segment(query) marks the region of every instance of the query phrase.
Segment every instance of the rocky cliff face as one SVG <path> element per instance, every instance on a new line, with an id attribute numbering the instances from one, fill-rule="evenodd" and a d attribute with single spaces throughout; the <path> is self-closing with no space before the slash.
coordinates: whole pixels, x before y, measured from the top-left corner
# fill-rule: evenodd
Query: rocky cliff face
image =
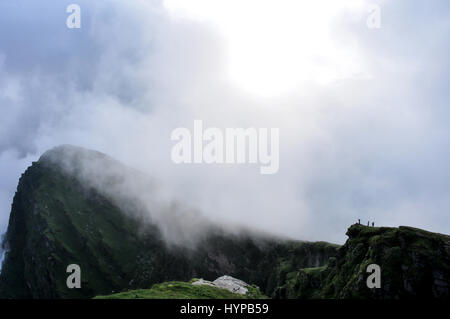
<path id="1" fill-rule="evenodd" d="M 149 288 L 154 283 L 176 280 L 185 281 L 195 277 L 199 277 L 211 280 L 227 274 L 259 286 L 265 294 L 270 295 L 276 288 L 284 283 L 286 274 L 300 268 L 325 265 L 330 257 L 336 254 L 337 246 L 326 243 L 312 243 L 286 240 L 249 232 L 230 233 L 212 224 L 205 229 L 198 244 L 194 246 L 168 244 L 160 227 L 148 220 L 141 207 L 131 200 L 127 203 L 118 204 L 111 192 L 105 192 L 95 183 L 86 183 L 77 164 L 81 157 L 95 162 L 100 171 L 107 168 L 119 169 L 121 165 L 101 153 L 65 146 L 47 152 L 22 175 L 13 202 L 8 229 L 2 245 L 6 252 L 0 279 L 0 298 L 86 298 L 130 289 Z M 67 274 L 66 269 L 69 264 L 78 264 L 81 268 L 81 289 L 68 289 L 66 285 Z M 101 183 L 121 183 L 120 178 L 99 174 L 94 180 L 104 179 Z M 67 170 L 53 159 L 63 154 L 71 154 L 63 163 L 71 163 L 71 169 Z M 98 174 L 92 170 L 89 174 Z M 183 221 L 184 216 L 177 216 Z"/>
<path id="2" fill-rule="evenodd" d="M 348 229 L 347 233 L 349 237 L 346 243 L 339 249 L 336 257 L 331 258 L 327 267 L 311 268 L 289 273 L 286 283 L 276 291 L 275 296 L 291 298 L 364 298 L 387 299 L 410 298 L 437 298 L 444 299 L 450 297 L 450 236 L 433 233 L 410 227 L 389 228 L 385 227 L 368 227 L 356 224 Z M 366 282 L 368 276 L 367 267 L 370 263 L 380 265 L 381 273 L 381 288 L 368 288 Z"/>
<path id="3" fill-rule="evenodd" d="M 144 206 L 139 204 L 140 198 L 124 195 L 126 188 L 118 187 L 124 183 L 123 175 L 117 175 L 117 171 L 126 171 L 132 182 L 126 187 L 143 188 L 148 197 L 152 195 L 151 185 L 141 181 L 141 173 L 129 169 L 103 154 L 96 152 L 67 146 L 57 148 L 46 153 L 22 175 L 13 201 L 8 230 L 2 244 L 5 255 L 0 280 L 0 298 L 86 298 L 133 289 L 150 288 L 153 284 L 169 281 L 187 281 L 194 277 L 211 280 L 224 275 L 229 275 L 258 286 L 265 295 L 283 298 L 448 298 L 450 286 L 450 237 L 409 227 L 390 228 L 353 225 L 348 230 L 349 240 L 341 247 L 323 242 L 303 242 L 288 240 L 250 231 L 229 231 L 198 218 L 191 214 L 185 215 L 178 212 L 168 220 L 173 222 L 162 227 L 161 221 L 173 212 L 161 211 L 157 219 L 149 218 Z M 182 241 L 188 240 L 180 226 L 193 220 L 201 233 L 194 242 L 185 245 L 167 240 L 168 236 L 179 231 Z M 68 264 L 78 264 L 81 268 L 81 289 L 69 289 L 66 285 Z M 367 288 L 366 281 L 369 274 L 366 270 L 369 263 L 381 266 L 381 288 Z"/>

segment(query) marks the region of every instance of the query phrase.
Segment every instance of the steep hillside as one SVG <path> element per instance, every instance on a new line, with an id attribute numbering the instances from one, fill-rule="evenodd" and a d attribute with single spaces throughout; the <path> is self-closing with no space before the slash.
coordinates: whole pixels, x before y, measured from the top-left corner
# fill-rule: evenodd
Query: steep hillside
<path id="1" fill-rule="evenodd" d="M 214 282 L 203 284 L 199 284 L 199 279 L 193 279 L 189 282 L 167 282 L 153 285 L 151 289 L 146 289 L 134 290 L 103 296 L 94 297 L 97 299 L 268 299 L 260 291 L 258 287 L 243 283 L 246 288 L 246 292 L 238 293 L 234 287 L 228 287 L 214 285 Z"/>
<path id="2" fill-rule="evenodd" d="M 256 285 L 267 295 L 271 295 L 276 288 L 284 283 L 286 274 L 300 268 L 325 265 L 330 257 L 336 254 L 337 246 L 326 243 L 315 243 L 291 241 L 249 232 L 230 233 L 212 225 L 200 229 L 202 234 L 200 242 L 195 246 L 181 246 L 167 243 L 161 229 L 148 218 L 148 212 L 131 197 L 126 201 L 117 201 L 114 191 L 105 191 L 123 182 L 114 172 L 123 170 L 136 177 L 136 184 L 140 173 L 123 167 L 117 162 L 103 154 L 70 146 L 56 148 L 44 154 L 39 161 L 32 164 L 21 177 L 13 202 L 8 229 L 3 243 L 6 253 L 0 278 L 0 298 L 86 298 L 139 288 L 150 288 L 153 284 L 168 281 L 186 281 L 197 276 L 210 280 L 226 274 Z M 70 264 L 77 264 L 81 267 L 82 289 L 68 289 L 66 285 L 66 267 Z M 81 163 L 96 163 L 88 170 L 82 169 Z M 181 216 L 176 216 L 183 224 L 186 217 Z M 60 156 L 65 156 L 63 161 L 54 161 Z M 87 183 L 86 175 L 93 176 Z M 148 196 L 153 196 L 149 187 Z"/>
<path id="3" fill-rule="evenodd" d="M 336 257 L 331 258 L 327 267 L 322 267 L 303 269 L 289 273 L 285 284 L 277 290 L 274 296 L 284 298 L 365 298 L 386 299 L 409 298 L 450 298 L 450 236 L 433 233 L 410 227 L 389 228 L 385 227 L 371 227 L 355 224 L 350 227 L 347 232 L 349 238 L 345 244 L 339 249 Z M 369 274 L 366 270 L 369 264 L 378 264 L 381 269 L 381 288 L 375 288 L 369 289 L 366 284 L 366 280 Z"/>
<path id="4" fill-rule="evenodd" d="M 186 282 L 176 282 L 167 282 L 153 285 L 151 289 L 145 289 L 133 290 L 115 294 L 95 297 L 95 299 L 252 299 L 245 296 L 230 292 L 224 289 L 206 286 L 195 286 Z"/>
<path id="5" fill-rule="evenodd" d="M 259 287 L 264 295 L 283 298 L 448 298 L 450 286 L 450 237 L 409 227 L 390 228 L 353 225 L 347 230 L 348 240 L 342 247 L 324 242 L 303 242 L 283 239 L 253 231 L 241 229 L 226 230 L 187 210 L 178 210 L 142 202 L 155 195 L 153 186 L 142 173 L 129 168 L 101 153 L 65 145 L 48 151 L 22 175 L 13 201 L 9 225 L 1 247 L 6 251 L 0 278 L 0 298 L 89 298 L 123 292 L 119 297 L 129 296 L 130 291 L 140 290 L 137 296 L 155 297 L 173 293 L 172 288 L 183 294 L 204 294 L 213 297 L 215 292 L 184 285 L 191 278 L 203 278 L 209 281 L 224 275 L 229 275 Z M 81 268 L 81 289 L 69 289 L 66 285 L 68 264 L 78 264 Z M 370 263 L 381 266 L 381 288 L 366 288 L 367 267 Z M 179 284 L 168 283 L 157 286 L 153 285 L 175 281 Z"/>

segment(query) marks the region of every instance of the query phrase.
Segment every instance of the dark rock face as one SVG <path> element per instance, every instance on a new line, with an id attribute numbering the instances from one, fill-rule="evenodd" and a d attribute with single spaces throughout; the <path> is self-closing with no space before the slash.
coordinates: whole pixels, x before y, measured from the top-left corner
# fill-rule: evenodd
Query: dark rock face
<path id="1" fill-rule="evenodd" d="M 139 206 L 130 202 L 125 213 L 124 206 L 118 205 L 112 197 L 85 183 L 78 176 L 79 172 L 76 163 L 79 158 L 87 155 L 89 160 L 102 162 L 102 167 L 115 167 L 119 164 L 101 153 L 66 146 L 47 152 L 22 175 L 14 199 L 7 233 L 2 244 L 6 252 L 0 279 L 0 298 L 85 298 L 138 288 L 149 288 L 155 283 L 175 280 L 186 281 L 196 277 L 212 280 L 225 274 L 241 279 L 248 283 L 258 285 L 264 293 L 269 295 L 285 281 L 286 273 L 302 268 L 325 264 L 331 256 L 336 254 L 338 246 L 325 243 L 312 243 L 286 240 L 249 232 L 232 234 L 212 225 L 204 231 L 201 242 L 192 248 L 168 244 L 162 239 L 161 230 L 153 223 L 149 222 L 139 210 Z M 66 285 L 67 274 L 66 269 L 69 264 L 78 264 L 81 268 L 81 289 L 68 289 Z M 71 154 L 70 161 L 75 169 L 68 173 L 49 159 L 67 151 Z M 436 280 L 440 280 L 441 273 L 436 273 Z M 108 176 L 108 181 L 118 182 Z"/>
<path id="2" fill-rule="evenodd" d="M 336 258 L 331 258 L 327 267 L 309 269 L 305 269 L 289 274 L 292 279 L 276 291 L 275 296 L 295 298 L 368 298 L 373 299 L 426 298 L 434 298 L 445 299 L 450 297 L 450 236 L 433 233 L 410 227 L 389 228 L 385 227 L 368 227 L 357 224 L 350 227 L 347 232 L 349 238 L 345 244 L 339 249 Z M 366 272 L 369 264 L 378 264 L 381 269 L 381 288 L 368 288 L 366 283 L 367 277 L 371 274 Z"/>

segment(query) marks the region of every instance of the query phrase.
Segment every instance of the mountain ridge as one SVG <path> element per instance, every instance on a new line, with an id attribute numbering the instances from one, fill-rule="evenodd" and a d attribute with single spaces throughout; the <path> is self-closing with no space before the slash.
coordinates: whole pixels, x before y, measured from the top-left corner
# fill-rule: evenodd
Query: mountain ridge
<path id="1" fill-rule="evenodd" d="M 159 228 L 140 211 L 141 207 L 132 202 L 120 207 L 110 198 L 111 194 L 100 192 L 95 186 L 84 182 L 82 174 L 76 165 L 72 165 L 70 159 L 64 162 L 72 166 L 72 171 L 60 168 L 51 158 L 59 152 L 64 151 L 68 147 L 61 147 L 45 153 L 38 162 L 34 162 L 21 177 L 13 202 L 9 225 L 3 245 L 7 250 L 0 278 L 0 296 L 7 298 L 86 298 L 127 289 L 147 288 L 156 283 L 177 280 L 186 281 L 196 277 L 211 279 L 227 274 L 258 286 L 269 295 L 282 281 L 277 270 L 286 259 L 294 267 L 324 265 L 336 251 L 337 246 L 326 243 L 310 243 L 242 233 L 233 234 L 219 228 L 212 228 L 203 235 L 201 244 L 194 249 L 167 244 Z M 66 285 L 66 266 L 73 263 L 79 264 L 82 270 L 82 289 L 68 289 Z M 86 155 L 93 161 L 104 158 L 101 153 L 69 147 L 69 151 L 74 153 L 72 159 L 77 163 L 79 157 Z M 113 176 L 106 174 L 106 180 L 116 182 Z M 103 168 L 111 165 L 95 165 Z"/>
<path id="2" fill-rule="evenodd" d="M 213 224 L 189 211 L 181 210 L 171 211 L 160 205 L 149 206 L 141 203 L 142 197 L 129 195 L 143 188 L 149 197 L 155 188 L 140 172 L 128 167 L 102 153 L 71 146 L 61 146 L 46 152 L 22 174 L 12 205 L 8 229 L 2 244 L 6 252 L 0 277 L 0 298 L 89 298 L 142 289 L 146 291 L 156 284 L 171 282 L 187 282 L 193 278 L 212 280 L 225 274 L 259 287 L 264 295 L 275 298 L 352 298 L 375 299 L 420 298 L 449 298 L 450 282 L 450 236 L 405 226 L 394 227 L 372 227 L 355 224 L 347 229 L 347 242 L 341 246 L 324 242 L 308 242 L 288 239 L 244 229 L 231 231 Z M 78 264 L 81 268 L 81 289 L 69 289 L 66 285 L 68 264 Z M 381 266 L 381 288 L 367 288 L 366 283 L 367 275 L 366 268 L 370 263 Z M 191 243 L 186 236 L 192 228 L 182 229 L 189 222 L 204 231 Z M 186 242 L 171 241 L 169 237 L 174 231 L 182 233 L 178 239 Z M 167 226 L 164 222 L 175 222 Z"/>

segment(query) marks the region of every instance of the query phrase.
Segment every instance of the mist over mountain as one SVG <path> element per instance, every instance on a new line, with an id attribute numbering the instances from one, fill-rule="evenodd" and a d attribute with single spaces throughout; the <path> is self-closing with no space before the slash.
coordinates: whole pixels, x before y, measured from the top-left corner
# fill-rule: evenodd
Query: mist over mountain
<path id="1" fill-rule="evenodd" d="M 169 244 L 185 246 L 195 246 L 197 241 L 212 231 L 217 231 L 218 227 L 230 233 L 238 234 L 243 232 L 269 236 L 269 233 L 258 229 L 258 226 L 233 224 L 222 220 L 214 221 L 209 218 L 212 214 L 198 210 L 195 206 L 191 207 L 178 198 L 165 196 L 160 190 L 161 186 L 159 182 L 142 172 L 127 166 L 101 152 L 94 151 L 70 145 L 63 145 L 49 150 L 42 155 L 39 162 L 56 167 L 69 176 L 75 177 L 82 186 L 88 190 L 93 189 L 109 199 L 126 214 L 132 217 L 140 217 L 142 221 L 157 225 L 163 239 Z M 272 232 L 271 237 L 284 237 Z"/>
<path id="2" fill-rule="evenodd" d="M 154 185 L 140 172 L 125 166 L 101 153 L 72 146 L 62 146 L 48 151 L 22 175 L 14 199 L 7 233 L 3 244 L 6 254 L 0 278 L 0 296 L 10 298 L 83 298 L 135 288 L 149 287 L 153 284 L 168 280 L 188 280 L 199 276 L 212 280 L 224 274 L 235 276 L 259 286 L 269 295 L 279 284 L 280 272 L 276 269 L 286 262 L 293 267 L 308 267 L 324 265 L 330 256 L 335 255 L 337 246 L 326 243 L 312 243 L 290 240 L 244 228 L 215 224 L 194 212 L 177 205 L 166 206 L 155 199 Z M 66 287 L 66 267 L 73 263 L 80 265 L 83 272 L 82 288 L 71 290 Z"/>
<path id="3" fill-rule="evenodd" d="M 366 298 L 385 299 L 426 297 L 448 298 L 450 285 L 450 237 L 409 227 L 392 228 L 352 225 L 347 232 L 349 238 L 343 246 L 322 242 L 308 242 L 288 239 L 246 227 L 219 223 L 209 220 L 194 210 L 183 207 L 183 203 L 168 203 L 158 197 L 157 185 L 142 172 L 126 166 L 102 153 L 74 146 L 64 145 L 47 151 L 23 173 L 20 179 L 12 206 L 8 229 L 2 244 L 5 254 L 0 279 L 0 298 L 89 298 L 102 295 L 112 298 L 123 296 L 166 296 L 174 286 L 192 293 L 202 293 L 201 288 L 191 289 L 191 278 L 203 278 L 210 281 L 225 275 L 241 279 L 249 284 L 258 286 L 264 295 L 276 298 Z M 382 269 L 382 290 L 366 287 L 367 265 L 377 263 Z M 68 289 L 66 267 L 72 264 L 79 265 L 82 272 L 81 289 Z M 133 294 L 132 289 L 150 289 L 153 285 L 154 289 Z M 217 290 L 209 295 L 221 295 Z M 172 280 L 186 283 L 171 284 Z"/>
<path id="4" fill-rule="evenodd" d="M 126 166 L 102 153 L 68 145 L 64 145 L 53 149 L 43 154 L 39 161 L 58 167 L 67 175 L 76 177 L 80 184 L 88 190 L 93 189 L 109 199 L 125 213 L 133 217 L 140 217 L 143 221 L 157 225 L 164 240 L 169 243 L 187 245 L 194 244 L 197 237 L 207 232 L 212 223 L 198 211 L 192 208 L 186 207 L 174 199 L 165 201 L 162 197 L 157 183 L 144 173 Z"/>

